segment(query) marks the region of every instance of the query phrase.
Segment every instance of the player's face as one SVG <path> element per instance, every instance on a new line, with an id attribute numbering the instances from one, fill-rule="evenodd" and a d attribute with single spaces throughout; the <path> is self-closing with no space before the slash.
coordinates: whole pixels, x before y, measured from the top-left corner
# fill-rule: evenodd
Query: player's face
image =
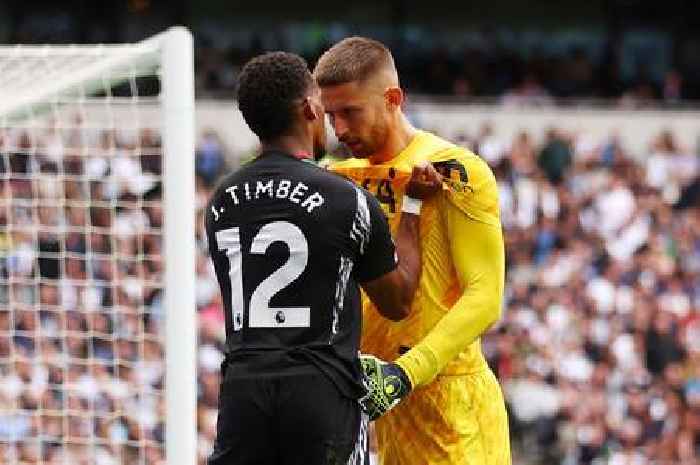
<path id="1" fill-rule="evenodd" d="M 389 128 L 389 114 L 383 93 L 377 88 L 371 85 L 364 85 L 358 82 L 352 82 L 333 86 L 326 86 L 321 89 L 321 96 L 326 113 L 338 139 L 349 148 L 353 155 L 360 158 L 366 158 L 377 152 L 385 145 Z"/>
<path id="2" fill-rule="evenodd" d="M 313 155 L 315 160 L 321 159 L 326 153 L 326 147 L 325 112 L 320 95 L 320 89 L 314 85 L 302 103 L 302 117 L 306 120 L 307 129 L 310 133 L 312 139 L 313 149 Z"/>

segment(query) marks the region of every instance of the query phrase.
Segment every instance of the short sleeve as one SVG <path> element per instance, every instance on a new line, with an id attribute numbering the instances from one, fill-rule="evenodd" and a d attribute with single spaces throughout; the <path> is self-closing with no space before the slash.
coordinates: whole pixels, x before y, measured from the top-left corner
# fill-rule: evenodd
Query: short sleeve
<path id="1" fill-rule="evenodd" d="M 360 282 L 367 282 L 378 278 L 396 269 L 398 263 L 394 244 L 387 219 L 378 201 L 369 193 L 362 189 L 357 189 L 358 209 L 353 227 L 354 235 L 359 237 L 359 255 L 355 270 L 355 277 Z"/>

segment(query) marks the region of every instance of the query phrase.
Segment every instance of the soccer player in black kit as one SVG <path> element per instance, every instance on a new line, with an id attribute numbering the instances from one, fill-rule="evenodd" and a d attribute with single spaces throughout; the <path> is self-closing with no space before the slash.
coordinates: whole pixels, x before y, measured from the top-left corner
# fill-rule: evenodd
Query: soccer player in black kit
<path id="1" fill-rule="evenodd" d="M 207 205 L 206 228 L 210 252 L 222 294 L 226 321 L 226 356 L 222 369 L 217 437 L 209 465 L 277 464 L 322 465 L 361 463 L 365 456 L 367 426 L 357 401 L 366 393 L 358 356 L 361 326 L 360 285 L 385 316 L 395 320 L 407 317 L 421 268 L 417 214 L 403 214 L 394 246 L 382 208 L 372 195 L 343 178 L 316 167 L 312 159 L 325 152 L 324 112 L 319 91 L 303 59 L 293 54 L 275 51 L 252 59 L 241 72 L 237 102 L 246 122 L 261 140 L 261 153 L 251 162 L 224 179 Z M 436 182 L 419 168 L 414 173 L 415 198 L 427 195 Z"/>

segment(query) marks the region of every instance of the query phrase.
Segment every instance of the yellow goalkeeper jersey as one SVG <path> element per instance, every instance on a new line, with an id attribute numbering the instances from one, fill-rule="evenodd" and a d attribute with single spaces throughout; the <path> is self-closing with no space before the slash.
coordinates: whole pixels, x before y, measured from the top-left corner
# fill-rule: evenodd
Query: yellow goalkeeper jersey
<path id="1" fill-rule="evenodd" d="M 425 161 L 432 162 L 446 178 L 442 192 L 423 204 L 420 222 L 421 249 L 423 268 L 411 315 L 403 321 L 393 322 L 382 317 L 368 299 L 364 299 L 362 350 L 387 360 L 397 360 L 416 387 L 427 384 L 438 374 L 471 374 L 487 367 L 480 346 L 480 335 L 500 316 L 504 276 L 504 248 L 499 216 L 497 183 L 490 169 L 483 160 L 469 151 L 427 132 L 419 130 L 405 150 L 386 163 L 373 165 L 368 159 L 349 159 L 333 164 L 330 169 L 351 179 L 374 194 L 382 204 L 394 233 L 398 226 L 404 192 L 414 164 Z"/>

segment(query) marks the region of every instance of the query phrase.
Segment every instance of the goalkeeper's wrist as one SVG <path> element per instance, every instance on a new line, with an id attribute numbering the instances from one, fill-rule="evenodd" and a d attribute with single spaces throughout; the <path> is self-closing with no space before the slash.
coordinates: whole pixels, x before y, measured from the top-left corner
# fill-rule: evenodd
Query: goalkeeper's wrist
<path id="1" fill-rule="evenodd" d="M 411 375 L 411 373 L 407 367 L 405 360 L 402 360 L 402 356 L 393 363 L 400 369 L 408 384 L 412 390 L 415 385 L 414 379 Z"/>
<path id="2" fill-rule="evenodd" d="M 406 391 L 403 395 L 407 394 L 409 392 L 413 389 L 413 385 L 412 381 L 410 377 L 404 368 L 403 368 L 399 363 L 395 362 L 391 364 L 401 380 L 402 384 L 406 387 Z"/>
<path id="3" fill-rule="evenodd" d="M 394 363 L 402 369 L 410 381 L 413 388 L 423 385 L 431 381 L 437 374 L 440 371 L 437 358 L 433 351 L 421 344 L 419 344 L 400 356 Z"/>
<path id="4" fill-rule="evenodd" d="M 415 215 L 419 215 L 422 207 L 422 200 L 411 197 L 409 195 L 405 194 L 402 201 L 402 212 Z"/>

